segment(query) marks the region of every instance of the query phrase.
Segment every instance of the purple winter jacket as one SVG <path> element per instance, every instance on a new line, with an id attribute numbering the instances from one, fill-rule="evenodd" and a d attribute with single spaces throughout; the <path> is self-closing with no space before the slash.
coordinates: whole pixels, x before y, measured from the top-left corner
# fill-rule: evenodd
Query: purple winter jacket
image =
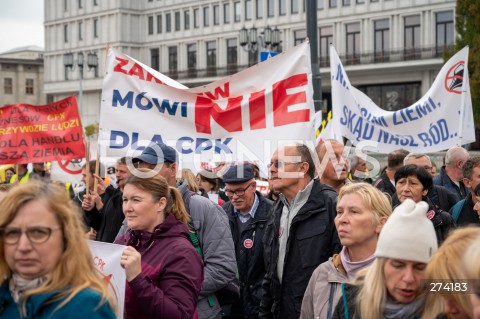
<path id="1" fill-rule="evenodd" d="M 129 231 L 117 239 L 115 243 L 134 247 L 141 255 L 141 261 L 142 273 L 126 284 L 125 301 L 125 318 L 129 319 L 140 318 L 195 318 L 198 297 L 204 277 L 203 264 L 200 256 L 190 241 L 187 227 L 172 215 L 168 214 L 164 222 L 156 227 L 153 233 L 142 231 Z"/>

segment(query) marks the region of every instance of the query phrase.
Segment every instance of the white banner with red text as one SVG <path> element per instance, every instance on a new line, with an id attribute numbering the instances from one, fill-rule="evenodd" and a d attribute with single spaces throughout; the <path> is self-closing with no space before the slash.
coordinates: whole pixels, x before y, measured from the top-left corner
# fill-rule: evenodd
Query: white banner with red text
<path id="1" fill-rule="evenodd" d="M 243 161 L 243 160 L 268 162 L 278 143 L 299 140 L 313 144 L 315 140 L 313 97 L 309 43 L 305 42 L 275 57 L 232 75 L 200 87 L 188 88 L 115 49 L 110 48 L 107 59 L 101 105 L 99 143 L 102 157 L 117 157 L 137 155 L 147 144 L 162 142 L 173 147 L 178 151 L 181 163 L 188 167 L 201 163 Z"/>

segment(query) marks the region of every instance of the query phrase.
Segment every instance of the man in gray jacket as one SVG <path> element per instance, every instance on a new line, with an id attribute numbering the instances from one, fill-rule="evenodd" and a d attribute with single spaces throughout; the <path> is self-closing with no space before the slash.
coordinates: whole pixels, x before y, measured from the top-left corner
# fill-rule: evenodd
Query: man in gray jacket
<path id="1" fill-rule="evenodd" d="M 185 204 L 196 230 L 204 256 L 205 272 L 198 303 L 198 311 L 199 319 L 222 318 L 220 305 L 215 295 L 217 291 L 224 287 L 236 277 L 237 268 L 234 245 L 226 214 L 222 208 L 209 199 L 202 196 L 190 196 L 187 183 L 182 183 L 178 188 L 182 195 Z M 178 157 L 175 149 L 165 144 L 154 144 L 145 148 L 142 154 L 134 158 L 133 162 L 144 168 L 159 169 L 158 174 L 166 179 L 170 186 L 175 187 L 178 165 Z"/>

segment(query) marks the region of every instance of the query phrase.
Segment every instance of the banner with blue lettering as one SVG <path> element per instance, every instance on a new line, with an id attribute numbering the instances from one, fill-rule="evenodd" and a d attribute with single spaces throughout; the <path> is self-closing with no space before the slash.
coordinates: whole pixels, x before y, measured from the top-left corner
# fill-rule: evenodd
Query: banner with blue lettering
<path id="1" fill-rule="evenodd" d="M 468 74 L 468 47 L 464 48 L 447 61 L 436 77 L 434 83 L 425 95 L 413 105 L 396 111 L 386 111 L 379 107 L 366 95 L 351 85 L 341 62 L 334 48 L 330 45 L 330 51 L 333 118 L 332 116 L 333 136 L 327 137 L 336 139 L 340 136 L 346 137 L 355 145 L 364 140 L 370 141 L 371 150 L 381 153 L 388 153 L 394 150 L 402 148 L 407 150 L 425 153 L 445 150 L 451 147 L 467 144 L 475 141 L 473 115 Z"/>
<path id="2" fill-rule="evenodd" d="M 188 88 L 115 49 L 110 48 L 107 58 L 101 105 L 99 142 L 102 157 L 118 157 L 135 155 L 151 142 L 162 142 L 175 148 L 180 156 L 180 163 L 191 163 L 252 160 L 270 161 L 270 157 L 281 141 L 308 141 L 313 145 L 315 138 L 313 123 L 314 115 L 309 43 L 306 42 L 268 60 L 237 73 L 204 86 Z"/>

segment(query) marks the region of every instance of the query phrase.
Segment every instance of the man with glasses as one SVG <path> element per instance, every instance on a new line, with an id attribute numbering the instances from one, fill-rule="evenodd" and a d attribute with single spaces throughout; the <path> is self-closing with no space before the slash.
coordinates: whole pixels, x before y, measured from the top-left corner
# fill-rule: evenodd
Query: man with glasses
<path id="1" fill-rule="evenodd" d="M 336 191 L 315 178 L 315 167 L 311 151 L 306 145 L 302 144 L 280 146 L 273 155 L 269 167 L 273 188 L 279 192 L 279 198 L 273 208 L 271 218 L 267 225 L 264 240 L 266 274 L 263 285 L 264 292 L 260 308 L 260 318 L 299 318 L 302 299 L 312 273 L 316 267 L 334 254 L 340 252 L 341 247 L 334 223 L 334 219 L 336 215 Z"/>
<path id="2" fill-rule="evenodd" d="M 432 201 L 432 203 L 436 206 L 447 212 L 460 200 L 455 193 L 449 190 L 445 187 L 438 185 L 433 185 L 432 189 L 427 193 L 427 197 Z M 404 159 L 404 165 L 412 164 L 423 167 L 427 170 L 428 173 L 434 177 L 432 174 L 432 164 L 431 160 L 429 156 L 423 153 L 409 153 Z"/>
<path id="3" fill-rule="evenodd" d="M 262 284 L 265 273 L 264 257 L 262 240 L 267 222 L 270 218 L 273 202 L 263 197 L 261 193 L 257 191 L 254 170 L 250 164 L 242 164 L 230 167 L 222 178 L 225 184 L 225 193 L 230 200 L 222 206 L 228 216 L 234 243 L 241 287 L 241 300 L 237 303 L 232 305 L 230 313 L 225 313 L 223 318 L 257 318 L 262 294 Z"/>

